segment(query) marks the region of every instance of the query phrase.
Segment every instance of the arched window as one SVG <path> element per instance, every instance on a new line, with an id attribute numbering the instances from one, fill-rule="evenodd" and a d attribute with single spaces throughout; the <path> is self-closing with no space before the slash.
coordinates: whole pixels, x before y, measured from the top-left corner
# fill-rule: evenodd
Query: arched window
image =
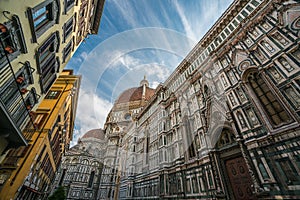
<path id="1" fill-rule="evenodd" d="M 284 109 L 270 89 L 262 78 L 257 72 L 254 72 L 249 74 L 248 78 L 249 84 L 253 91 L 256 95 L 262 106 L 273 124 L 277 126 L 283 123 L 288 123 L 291 119 L 289 115 Z"/>

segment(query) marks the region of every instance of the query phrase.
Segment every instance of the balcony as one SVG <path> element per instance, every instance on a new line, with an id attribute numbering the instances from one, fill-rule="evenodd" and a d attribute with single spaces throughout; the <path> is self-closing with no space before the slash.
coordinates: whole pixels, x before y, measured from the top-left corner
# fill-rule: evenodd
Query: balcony
<path id="1" fill-rule="evenodd" d="M 14 60 L 19 55 L 22 53 L 27 53 L 27 50 L 23 33 L 21 25 L 19 19 L 16 15 L 13 15 L 11 20 L 2 24 L 1 22 L 0 25 L 0 38 L 2 45 L 1 43 L 0 50 L 0 68 L 1 68 L 7 65 L 9 60 L 10 61 Z M 8 60 L 7 60 L 5 53 L 6 55 L 7 53 Z"/>
<path id="2" fill-rule="evenodd" d="M 33 79 L 32 74 L 33 70 L 30 66 L 30 62 L 25 62 L 19 70 L 15 74 L 8 65 L 0 69 L 0 107 L 1 105 L 0 116 L 1 119 L 0 124 L 1 134 L 5 136 L 8 140 L 11 146 L 15 146 L 26 145 L 27 143 L 21 131 L 26 125 L 29 122 L 30 118 L 29 112 L 34 105 L 38 102 L 38 96 L 34 88 L 31 88 L 31 90 L 27 90 L 28 86 L 33 83 Z"/>

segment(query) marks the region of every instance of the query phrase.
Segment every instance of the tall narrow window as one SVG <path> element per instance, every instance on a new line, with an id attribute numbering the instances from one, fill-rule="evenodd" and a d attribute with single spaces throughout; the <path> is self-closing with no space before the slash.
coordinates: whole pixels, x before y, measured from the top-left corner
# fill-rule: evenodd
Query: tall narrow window
<path id="1" fill-rule="evenodd" d="M 40 83 L 43 94 L 44 93 L 48 92 L 48 91 L 52 85 L 52 84 L 56 78 L 56 73 L 58 69 L 59 65 L 58 61 L 55 57 L 55 53 L 56 53 L 59 47 L 59 34 L 60 33 L 56 32 L 52 34 L 51 34 L 49 38 L 42 44 L 38 50 L 36 55 L 37 63 L 40 75 Z"/>
<path id="2" fill-rule="evenodd" d="M 64 24 L 63 29 L 63 42 L 66 42 L 66 39 L 72 34 L 74 23 L 74 16 L 72 17 Z"/>
<path id="3" fill-rule="evenodd" d="M 92 171 L 90 175 L 89 182 L 88 183 L 88 187 L 91 188 L 93 184 L 95 173 L 95 171 Z"/>
<path id="4" fill-rule="evenodd" d="M 71 53 L 73 46 L 73 40 L 70 40 L 70 41 L 63 50 L 63 62 L 67 62 L 66 61 L 68 57 Z"/>
<path id="5" fill-rule="evenodd" d="M 64 12 L 65 14 L 74 6 L 75 0 L 64 0 Z"/>
<path id="6" fill-rule="evenodd" d="M 274 125 L 280 125 L 280 124 L 289 122 L 291 119 L 290 117 L 276 98 L 265 82 L 260 75 L 256 72 L 252 73 L 248 76 L 248 80 L 251 87 L 255 93 L 265 111 Z"/>

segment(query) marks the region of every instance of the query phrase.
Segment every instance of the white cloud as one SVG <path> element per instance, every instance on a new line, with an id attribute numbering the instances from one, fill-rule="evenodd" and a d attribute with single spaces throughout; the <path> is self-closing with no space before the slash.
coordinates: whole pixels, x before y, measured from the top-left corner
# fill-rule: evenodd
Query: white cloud
<path id="1" fill-rule="evenodd" d="M 170 74 L 170 69 L 172 69 L 172 67 L 168 67 L 160 65 L 157 63 L 152 63 L 150 64 L 138 66 L 143 68 L 148 76 L 155 76 L 156 80 L 162 81 L 162 82 L 166 80 Z"/>
<path id="2" fill-rule="evenodd" d="M 150 83 L 150 87 L 156 89 L 156 88 L 160 83 L 161 82 L 154 81 Z"/>
<path id="3" fill-rule="evenodd" d="M 77 108 L 76 123 L 73 140 L 71 145 L 73 145 L 77 143 L 78 138 L 82 137 L 86 132 L 92 129 L 94 129 L 103 128 L 106 118 L 109 112 L 112 107 L 112 103 L 103 99 L 96 94 L 87 92 L 83 89 L 80 90 L 78 106 Z"/>
<path id="4" fill-rule="evenodd" d="M 187 35 L 187 36 L 196 41 L 198 40 L 198 36 L 197 38 L 194 31 L 194 27 L 193 29 L 192 26 L 188 20 L 184 12 L 182 7 L 179 5 L 177 1 L 174 1 L 174 4 L 178 14 L 180 17 L 184 28 Z"/>
<path id="5" fill-rule="evenodd" d="M 115 51 L 111 53 L 111 57 L 115 60 L 110 67 L 120 67 L 120 65 L 125 67 L 129 70 L 133 70 L 133 67 L 141 64 L 141 60 L 127 54 L 123 55 L 122 52 L 118 51 Z"/>

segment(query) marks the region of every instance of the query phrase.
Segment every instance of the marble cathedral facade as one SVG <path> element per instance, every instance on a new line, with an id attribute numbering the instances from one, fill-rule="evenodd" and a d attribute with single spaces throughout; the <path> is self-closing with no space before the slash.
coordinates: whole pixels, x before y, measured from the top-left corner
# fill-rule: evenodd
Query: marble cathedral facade
<path id="1" fill-rule="evenodd" d="M 108 117 L 104 133 L 110 140 L 104 160 L 104 166 L 100 184 L 99 199 L 218 199 L 249 199 L 300 198 L 300 50 L 299 46 L 300 26 L 300 2 L 295 0 L 236 0 L 232 4 L 165 82 L 158 86 L 149 99 L 140 104 L 135 104 L 130 98 L 127 103 L 114 105 L 125 105 L 126 112 L 113 110 Z"/>
<path id="2" fill-rule="evenodd" d="M 51 191 L 53 194 L 60 186 L 64 187 L 67 200 L 81 199 L 79 200 L 88 199 L 97 199 L 99 191 L 99 185 L 101 177 L 103 166 L 103 159 L 106 147 L 106 142 L 104 132 L 102 129 L 93 129 L 84 134 L 78 141 L 78 144 L 69 149 L 65 154 L 62 159 L 62 163 L 56 174 Z"/>

